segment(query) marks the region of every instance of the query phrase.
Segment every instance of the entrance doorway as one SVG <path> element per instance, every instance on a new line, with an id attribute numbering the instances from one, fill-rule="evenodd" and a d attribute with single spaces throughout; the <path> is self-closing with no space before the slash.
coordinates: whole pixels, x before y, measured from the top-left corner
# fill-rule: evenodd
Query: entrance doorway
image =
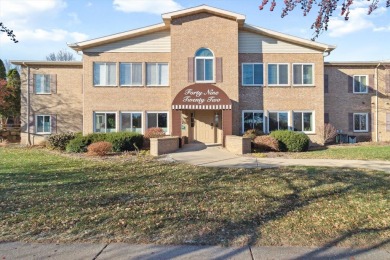
<path id="1" fill-rule="evenodd" d="M 221 111 L 207 110 L 199 110 L 195 112 L 195 118 L 194 137 L 194 141 L 205 143 L 222 143 L 222 115 Z"/>

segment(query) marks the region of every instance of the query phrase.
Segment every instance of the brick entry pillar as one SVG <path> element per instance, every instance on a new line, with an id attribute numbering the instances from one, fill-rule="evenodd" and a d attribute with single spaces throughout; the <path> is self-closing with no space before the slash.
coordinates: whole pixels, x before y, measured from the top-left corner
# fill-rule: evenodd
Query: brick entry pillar
<path id="1" fill-rule="evenodd" d="M 172 136 L 176 136 L 181 137 L 181 110 L 172 110 L 172 132 Z"/>
<path id="2" fill-rule="evenodd" d="M 233 129 L 232 122 L 232 110 L 223 110 L 222 113 L 222 120 L 223 140 L 223 146 L 225 146 L 225 136 L 228 135 L 232 135 L 232 127 Z"/>

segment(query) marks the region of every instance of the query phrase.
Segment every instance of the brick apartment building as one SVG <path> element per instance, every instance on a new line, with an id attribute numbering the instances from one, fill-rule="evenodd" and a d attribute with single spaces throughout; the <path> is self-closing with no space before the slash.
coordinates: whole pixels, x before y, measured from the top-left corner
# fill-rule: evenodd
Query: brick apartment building
<path id="1" fill-rule="evenodd" d="M 324 57 L 330 54 L 334 46 L 311 41 L 246 24 L 243 15 L 207 6 L 200 6 L 161 15 L 164 23 L 69 45 L 72 49 L 83 53 L 82 62 L 12 61 L 22 67 L 22 143 L 37 143 L 47 135 L 71 131 L 87 133 L 98 132 L 132 131 L 143 133 L 149 127 L 161 127 L 170 135 L 185 137 L 189 142 L 222 143 L 226 135 L 241 135 L 246 129 L 256 128 L 266 133 L 278 129 L 306 132 L 313 143 L 323 143 L 323 123 L 330 123 L 345 134 L 357 136 L 357 140 L 390 141 L 390 62 L 324 62 Z"/>

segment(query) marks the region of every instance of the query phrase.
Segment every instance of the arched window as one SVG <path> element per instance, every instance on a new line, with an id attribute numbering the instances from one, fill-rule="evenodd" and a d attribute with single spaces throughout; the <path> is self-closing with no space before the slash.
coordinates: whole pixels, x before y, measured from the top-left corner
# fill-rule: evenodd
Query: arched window
<path id="1" fill-rule="evenodd" d="M 214 80 L 214 55 L 210 50 L 205 48 L 201 48 L 196 52 L 195 57 L 195 68 L 196 82 L 213 82 Z"/>

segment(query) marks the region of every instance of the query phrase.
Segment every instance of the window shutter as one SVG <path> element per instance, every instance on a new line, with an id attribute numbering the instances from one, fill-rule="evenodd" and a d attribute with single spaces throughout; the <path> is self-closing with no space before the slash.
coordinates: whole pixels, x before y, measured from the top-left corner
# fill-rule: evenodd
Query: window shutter
<path id="1" fill-rule="evenodd" d="M 217 57 L 216 60 L 216 82 L 223 82 L 223 74 L 222 61 L 222 57 Z"/>
<path id="2" fill-rule="evenodd" d="M 352 76 L 348 76 L 348 93 L 353 93 L 353 78 Z"/>
<path id="3" fill-rule="evenodd" d="M 390 132 L 390 113 L 386 113 L 386 131 L 389 132 Z"/>
<path id="4" fill-rule="evenodd" d="M 386 82 L 385 80 L 386 88 L 386 93 L 390 93 L 390 75 L 389 73 L 386 77 Z"/>
<path id="5" fill-rule="evenodd" d="M 31 115 L 30 113 L 28 126 L 29 128 L 29 132 L 31 133 L 35 133 L 35 117 L 32 113 Z"/>
<path id="6" fill-rule="evenodd" d="M 374 75 L 373 74 L 369 74 L 371 75 L 368 75 L 369 83 L 368 91 L 369 93 L 373 93 L 375 89 Z"/>
<path id="7" fill-rule="evenodd" d="M 324 123 L 327 124 L 329 123 L 329 113 L 325 113 L 324 116 Z"/>
<path id="8" fill-rule="evenodd" d="M 329 79 L 328 74 L 324 74 L 324 93 L 328 93 L 329 92 L 328 85 L 329 84 L 328 79 Z"/>
<path id="9" fill-rule="evenodd" d="M 37 89 L 35 88 L 36 78 L 36 74 L 32 74 L 32 77 L 30 77 L 29 92 L 30 93 L 34 94 L 32 93 L 34 93 L 34 89 Z"/>
<path id="10" fill-rule="evenodd" d="M 57 92 L 57 75 L 55 74 L 51 74 L 50 77 L 50 86 L 51 92 L 52 94 L 56 94 Z"/>
<path id="11" fill-rule="evenodd" d="M 189 57 L 188 60 L 188 81 L 189 83 L 193 83 L 194 81 L 194 59 L 195 61 L 194 57 Z"/>
<path id="12" fill-rule="evenodd" d="M 352 132 L 353 130 L 353 113 L 348 113 L 348 119 L 349 125 L 348 123 L 349 128 L 348 130 Z"/>
<path id="13" fill-rule="evenodd" d="M 51 133 L 53 134 L 57 133 L 57 116 L 56 114 L 52 114 L 51 117 Z"/>

